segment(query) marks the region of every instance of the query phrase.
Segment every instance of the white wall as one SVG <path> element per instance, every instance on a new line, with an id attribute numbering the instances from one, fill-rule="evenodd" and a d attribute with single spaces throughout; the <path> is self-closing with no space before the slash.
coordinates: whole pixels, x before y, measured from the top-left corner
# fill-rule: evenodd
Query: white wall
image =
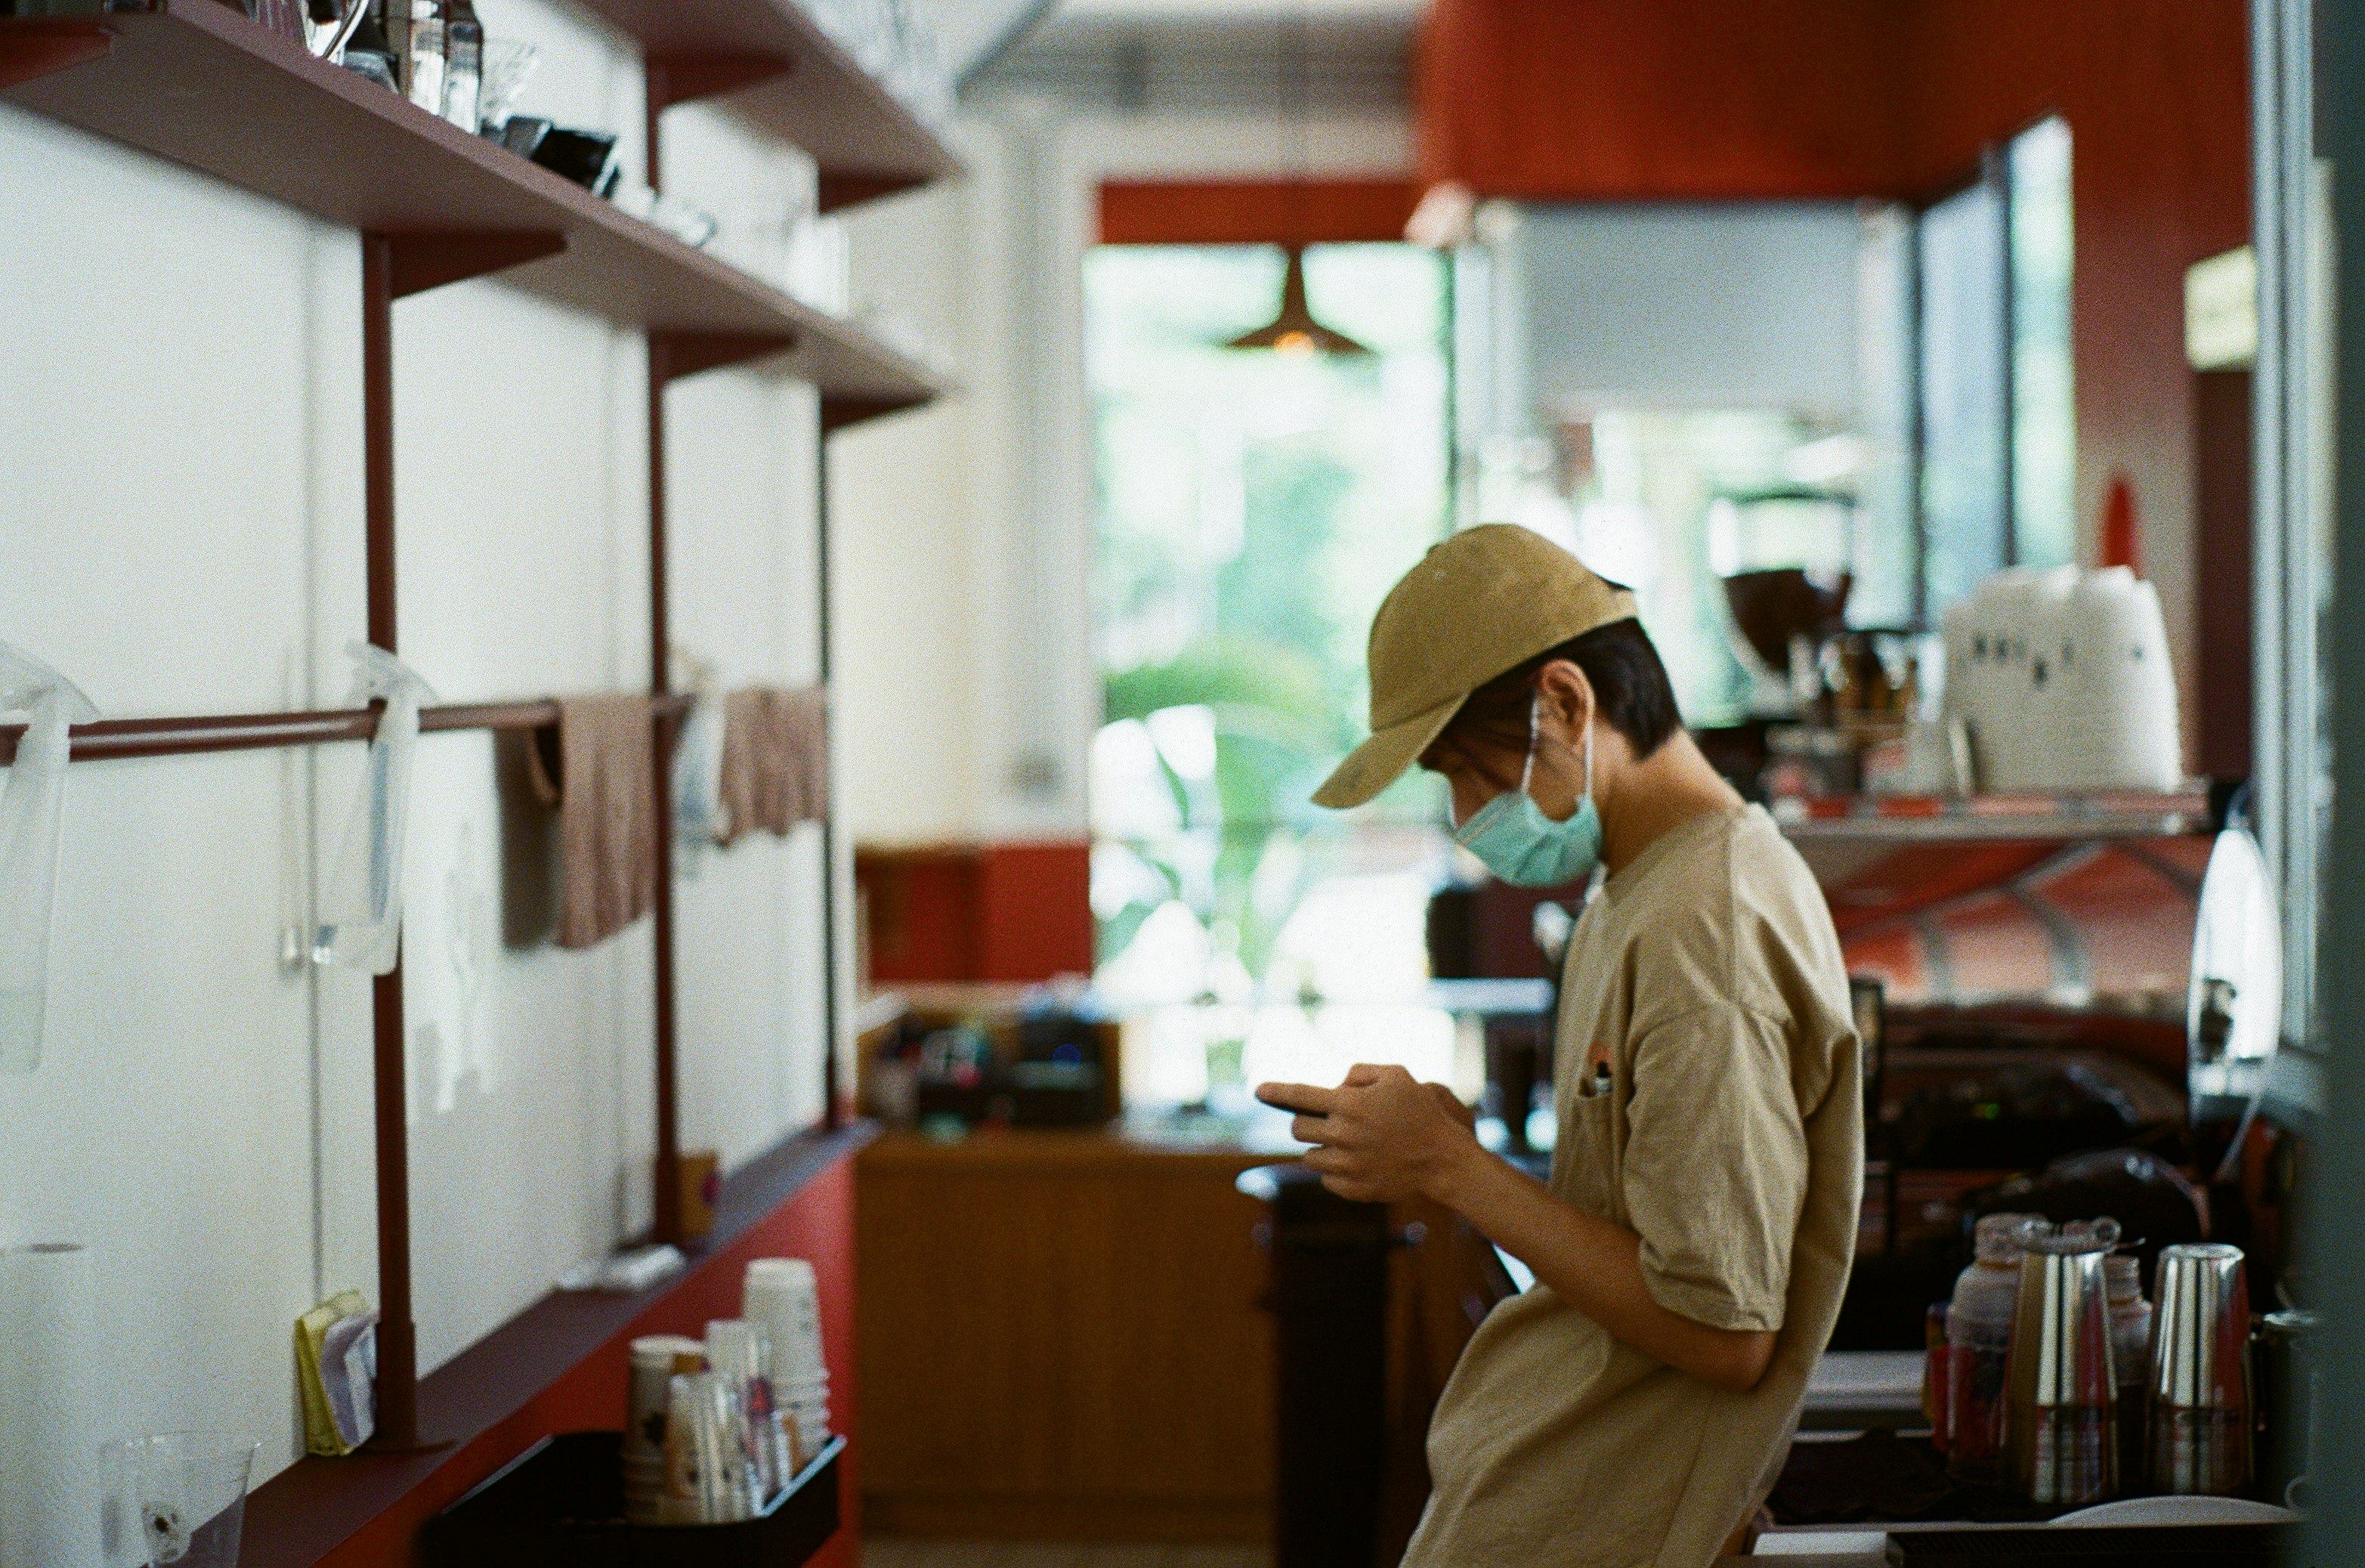
<path id="1" fill-rule="evenodd" d="M 367 979 L 287 962 L 359 778 L 359 747 L 81 765 L 72 770 L 46 1064 L 32 1077 L 0 1078 L 0 1244 L 72 1238 L 93 1246 L 111 1320 L 109 1435 L 224 1424 L 263 1440 L 267 1472 L 299 1451 L 288 1326 L 326 1291 L 375 1287 Z M 349 678 L 342 648 L 364 632 L 357 240 L 154 159 L 0 106 L 0 633 L 68 671 L 112 717 L 341 705 Z M 418 1309 L 424 1362 L 443 1361 L 544 1292 L 555 1272 L 646 1223 L 651 1130 L 651 951 L 647 923 L 583 954 L 514 930 L 523 916 L 492 741 L 463 734 L 421 740 L 414 791 L 405 941 Z M 644 686 L 648 668 L 645 358 L 638 336 L 484 279 L 401 301 L 395 309 L 400 647 L 447 701 Z M 818 667 L 814 410 L 811 389 L 733 369 L 678 383 L 667 399 L 675 636 L 736 680 L 809 681 Z M 813 830 L 709 857 L 678 888 L 683 1139 L 738 1162 L 819 1114 L 822 1038 L 821 858 Z M 777 269 L 788 198 L 812 181 L 808 162 L 694 106 L 667 118 L 671 185 L 732 226 L 717 248 Z M 622 128 L 629 166 L 640 166 L 640 66 L 629 47 L 553 0 L 480 0 L 488 33 L 538 42 L 544 62 L 521 106 L 570 123 Z"/>
<path id="2" fill-rule="evenodd" d="M 964 390 L 941 405 L 835 437 L 831 465 L 844 815 L 849 834 L 866 843 L 1082 838 L 1089 832 L 1084 789 L 1090 741 L 1101 720 L 1090 588 L 1094 519 L 1082 337 L 1082 257 L 1096 239 L 1098 185 L 1113 178 L 1269 177 L 1285 172 L 1271 120 L 1072 112 L 1050 99 L 1011 95 L 972 106 L 959 126 L 968 182 L 873 205 L 849 218 L 857 297 L 890 303 L 958 353 Z M 1401 174 L 1412 162 L 1407 129 L 1398 119 L 1332 119 L 1309 128 L 1305 171 L 1318 177 Z"/>
<path id="3" fill-rule="evenodd" d="M 1482 229 L 1496 261 L 1495 373 L 1516 380 L 1528 406 L 1501 411 L 1516 420 L 1601 407 L 1765 408 L 1845 418 L 1857 408 L 1860 216 L 1855 203 L 1788 203 L 1489 207 Z"/>

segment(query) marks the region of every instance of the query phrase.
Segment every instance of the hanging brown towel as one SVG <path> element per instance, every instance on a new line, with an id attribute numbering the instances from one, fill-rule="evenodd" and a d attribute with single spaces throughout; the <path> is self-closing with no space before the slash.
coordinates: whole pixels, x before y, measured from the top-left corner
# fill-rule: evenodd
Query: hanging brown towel
<path id="1" fill-rule="evenodd" d="M 656 889 L 655 753 L 650 700 L 641 694 L 561 698 L 558 731 L 559 777 L 553 780 L 539 746 L 529 748 L 535 793 L 560 810 L 560 880 L 559 946 L 572 949 L 591 946 L 622 930 L 652 908 Z"/>
<path id="2" fill-rule="evenodd" d="M 726 844 L 754 830 L 786 834 L 798 822 L 822 819 L 827 812 L 826 691 L 817 687 L 794 691 L 756 687 L 733 692 L 726 698 L 719 795 L 723 821 L 720 837 Z"/>
<path id="3" fill-rule="evenodd" d="M 818 686 L 779 694 L 797 821 L 823 821 L 828 814 L 827 704 L 825 689 Z"/>

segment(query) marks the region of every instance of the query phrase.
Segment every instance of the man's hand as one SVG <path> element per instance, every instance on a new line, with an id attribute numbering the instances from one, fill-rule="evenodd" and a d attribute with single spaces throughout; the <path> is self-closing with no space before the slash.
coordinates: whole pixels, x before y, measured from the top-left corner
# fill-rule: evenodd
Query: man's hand
<path id="1" fill-rule="evenodd" d="M 1325 1187 L 1340 1196 L 1359 1201 L 1393 1203 L 1417 1196 L 1434 1196 L 1456 1164 L 1479 1151 L 1468 1110 L 1443 1085 L 1418 1083 L 1404 1068 L 1357 1065 L 1338 1089 L 1275 1082 L 1261 1085 L 1255 1092 L 1264 1103 L 1298 1113 L 1290 1129 L 1296 1139 L 1317 1145 L 1303 1163 L 1321 1174 Z"/>
<path id="2" fill-rule="evenodd" d="M 1284 1083 L 1261 1084 L 1256 1093 L 1265 1103 L 1298 1113 L 1291 1130 L 1298 1139 L 1318 1145 L 1303 1160 L 1332 1192 L 1349 1199 L 1389 1203 L 1421 1195 L 1460 1214 L 1485 1237 L 1529 1265 L 1541 1282 L 1622 1342 L 1719 1389 L 1741 1394 L 1757 1386 L 1777 1346 L 1775 1332 L 1717 1328 L 1684 1316 L 1652 1298 L 1642 1266 L 1640 1236 L 1562 1199 L 1530 1176 L 1485 1153 L 1475 1140 L 1470 1114 L 1442 1085 L 1417 1083 L 1403 1069 L 1357 1066 L 1339 1089 Z"/>

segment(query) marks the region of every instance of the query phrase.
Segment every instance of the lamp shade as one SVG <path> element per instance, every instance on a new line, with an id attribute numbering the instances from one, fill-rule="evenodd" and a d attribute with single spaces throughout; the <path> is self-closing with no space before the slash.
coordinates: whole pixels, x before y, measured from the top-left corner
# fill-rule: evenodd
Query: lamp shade
<path id="1" fill-rule="evenodd" d="M 1279 312 L 1272 322 L 1228 341 L 1224 346 L 1236 350 L 1267 350 L 1292 355 L 1320 354 L 1362 356 L 1373 352 L 1359 342 L 1319 322 L 1311 312 L 1306 289 L 1303 246 L 1289 247 Z"/>

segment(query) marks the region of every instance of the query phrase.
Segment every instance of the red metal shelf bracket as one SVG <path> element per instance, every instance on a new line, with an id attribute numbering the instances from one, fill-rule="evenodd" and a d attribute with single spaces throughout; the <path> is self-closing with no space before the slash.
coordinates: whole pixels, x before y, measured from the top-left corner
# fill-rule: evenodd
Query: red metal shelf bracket
<path id="1" fill-rule="evenodd" d="M 113 50 L 113 35 L 102 25 L 91 22 L 59 20 L 21 20 L 0 30 L 0 91 L 53 73 L 105 58 Z"/>
<path id="2" fill-rule="evenodd" d="M 653 381 L 661 375 L 663 383 L 739 364 L 793 350 L 797 340 L 792 334 L 745 334 L 690 332 L 668 332 L 651 334 Z"/>
<path id="3" fill-rule="evenodd" d="M 678 54 L 659 52 L 645 57 L 647 92 L 653 107 L 660 110 L 672 105 L 735 92 L 788 75 L 797 68 L 794 60 L 783 55 L 755 53 Z"/>
<path id="4" fill-rule="evenodd" d="M 565 252 L 567 238 L 559 232 L 511 232 L 508 233 L 422 233 L 392 235 L 392 298 L 402 298 L 444 286 L 488 274 Z"/>
<path id="5" fill-rule="evenodd" d="M 860 422 L 921 406 L 929 399 L 918 398 L 865 398 L 825 396 L 822 401 L 821 422 L 824 435 Z"/>

